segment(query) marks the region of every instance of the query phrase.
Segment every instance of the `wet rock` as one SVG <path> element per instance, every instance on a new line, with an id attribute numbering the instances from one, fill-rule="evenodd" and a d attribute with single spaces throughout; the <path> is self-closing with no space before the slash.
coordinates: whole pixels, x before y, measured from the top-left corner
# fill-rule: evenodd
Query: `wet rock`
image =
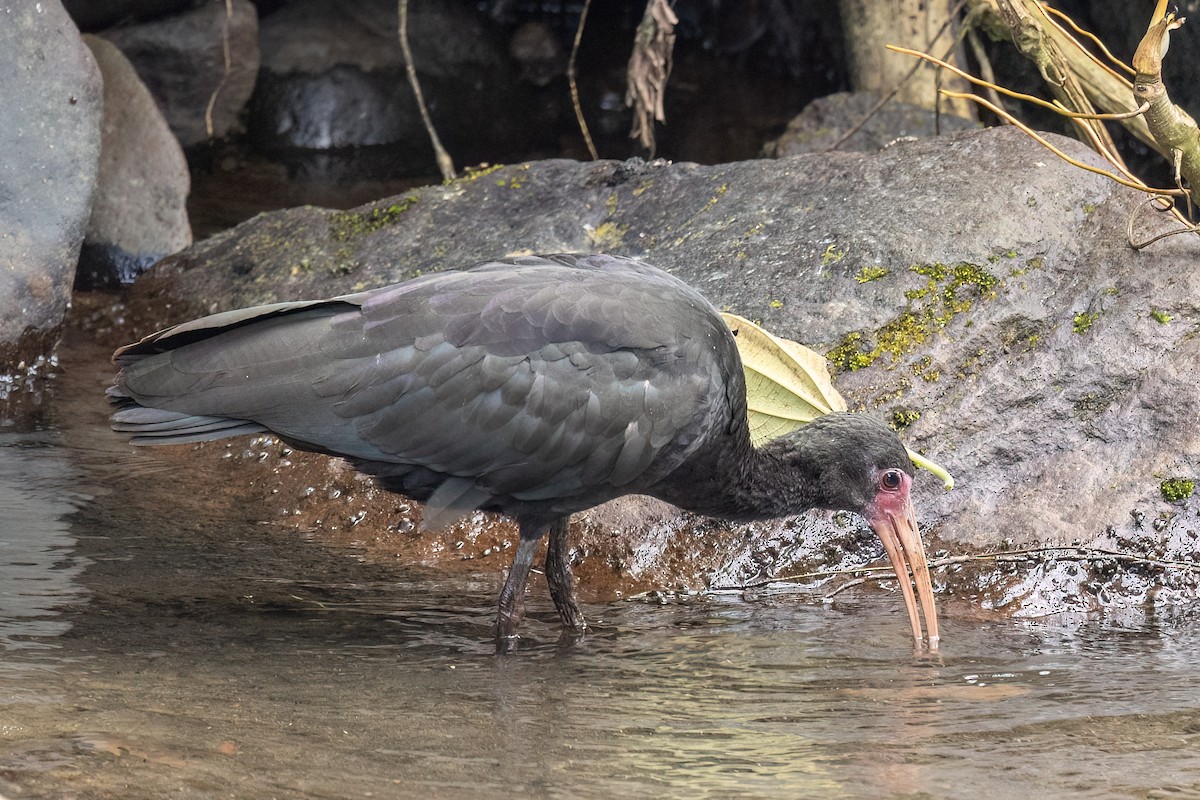
<path id="1" fill-rule="evenodd" d="M 84 288 L 113 287 L 131 281 L 160 258 L 189 246 L 192 240 L 186 206 L 190 180 L 187 163 L 180 146 L 137 73 L 115 45 L 92 35 L 83 38 L 95 57 L 104 79 L 104 116 L 99 176 L 76 278 L 76 286 Z"/>
<path id="2" fill-rule="evenodd" d="M 181 144 L 187 147 L 227 134 L 238 125 L 239 115 L 252 93 L 259 66 L 258 25 L 256 8 L 247 0 L 231 0 L 232 15 L 228 15 L 226 3 L 221 0 L 207 0 L 194 9 L 166 18 L 106 31 L 104 37 L 119 47 L 137 70 Z M 231 64 L 226 68 L 226 41 Z M 208 127 L 209 116 L 212 124 L 211 134 Z"/>
<path id="3" fill-rule="evenodd" d="M 844 151 L 877 151 L 899 140 L 945 135 L 978 127 L 978 123 L 950 114 L 937 115 L 926 109 L 893 100 L 872 113 L 879 96 L 868 92 L 830 94 L 814 101 L 790 121 L 784 133 L 767 147 L 768 154 L 778 157 L 826 151 L 836 143 L 853 127 L 867 121 L 837 149 Z"/>
<path id="4" fill-rule="evenodd" d="M 946 465 L 959 482 L 949 493 L 928 475 L 918 476 L 916 502 L 932 550 L 943 547 L 952 555 L 1016 548 L 1031 552 L 1017 561 L 950 562 L 937 579 L 946 593 L 1011 613 L 1044 589 L 1061 598 L 1072 576 L 1055 568 L 1045 580 L 1024 581 L 1048 547 L 1102 547 L 1116 536 L 1146 558 L 1182 560 L 1197 528 L 1200 498 L 1164 498 L 1162 480 L 1200 474 L 1200 397 L 1194 390 L 1200 343 L 1192 334 L 1200 319 L 1196 237 L 1174 237 L 1135 253 L 1124 240 L 1127 220 L 1143 198 L 1101 177 L 1071 168 L 1012 128 L 899 144 L 877 154 L 839 153 L 717 165 L 548 161 L 514 165 L 341 213 L 309 208 L 267 214 L 162 262 L 135 285 L 134 303 L 153 324 L 243 305 L 356 290 L 508 253 L 600 250 L 642 257 L 692 282 L 714 302 L 827 353 L 851 407 L 893 421 L 906 443 Z M 645 525 L 605 522 L 620 503 L 589 512 L 583 521 L 584 565 L 634 586 L 632 563 L 640 576 L 686 574 L 688 582 L 736 583 L 842 563 L 839 553 L 876 553 L 875 541 L 857 519 L 845 526 L 823 515 L 738 528 L 679 516 Z M 1106 604 L 1117 598 L 1195 598 L 1194 582 L 1173 576 L 1174 594 L 1123 583 L 1084 558 L 1077 586 Z M 1076 158 L 1094 158 L 1075 142 L 1055 140 Z M 1165 222 L 1142 217 L 1136 227 L 1156 232 Z"/>
<path id="5" fill-rule="evenodd" d="M 0 83 L 0 170 L 0 304 L 0 376 L 23 382 L 29 365 L 51 353 L 62 325 L 94 189 L 100 148 L 101 82 L 99 71 L 73 23 L 57 0 L 36 3 L 14 3 L 4 7 L 4 24 L 0 26 L 0 70 L 6 77 Z"/>
<path id="6" fill-rule="evenodd" d="M 250 130 L 255 140 L 266 147 L 317 150 L 388 145 L 393 171 L 431 170 L 434 156 L 409 85 L 398 37 L 398 5 L 390 0 L 372 0 L 347 6 L 334 0 L 301 0 L 263 19 L 261 36 L 263 68 L 251 107 Z M 446 0 L 434 3 L 415 3 L 410 6 L 409 39 L 423 92 L 440 139 L 460 163 L 472 163 L 500 152 L 527 151 L 530 141 L 541 135 L 518 85 L 503 37 L 466 3 Z"/>

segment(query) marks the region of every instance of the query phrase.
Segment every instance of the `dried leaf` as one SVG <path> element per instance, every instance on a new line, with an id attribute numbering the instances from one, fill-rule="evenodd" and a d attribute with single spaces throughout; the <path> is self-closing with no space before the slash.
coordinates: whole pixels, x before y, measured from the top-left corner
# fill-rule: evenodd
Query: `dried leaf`
<path id="1" fill-rule="evenodd" d="M 790 432 L 824 414 L 846 411 L 847 404 L 833 385 L 824 356 L 796 342 L 776 336 L 746 319 L 731 313 L 721 314 L 733 333 L 743 364 L 747 388 L 748 419 L 752 443 L 756 446 Z M 928 470 L 942 480 L 946 490 L 954 487 L 953 477 L 944 468 L 909 449 L 908 454 L 915 465 Z"/>
<path id="2" fill-rule="evenodd" d="M 666 0 L 649 0 L 641 22 L 637 29 L 633 51 L 627 69 L 627 84 L 626 105 L 634 108 L 634 121 L 630 136 L 636 139 L 653 153 L 655 145 L 654 134 L 654 121 L 665 122 L 664 96 L 672 65 L 672 55 L 675 39 L 674 30 L 679 21 Z"/>
<path id="3" fill-rule="evenodd" d="M 756 445 L 785 434 L 820 416 L 835 411 L 846 411 L 846 403 L 833 386 L 824 356 L 795 342 L 777 337 L 746 319 L 730 313 L 723 313 L 723 318 L 734 333 L 746 377 L 748 408 L 752 442 Z"/>

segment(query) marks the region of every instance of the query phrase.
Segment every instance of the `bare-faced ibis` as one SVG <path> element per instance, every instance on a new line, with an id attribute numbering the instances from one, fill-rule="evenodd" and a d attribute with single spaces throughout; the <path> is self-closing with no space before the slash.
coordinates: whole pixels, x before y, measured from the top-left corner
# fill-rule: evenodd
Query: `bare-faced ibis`
<path id="1" fill-rule="evenodd" d="M 931 583 L 910 497 L 914 466 L 893 431 L 864 414 L 832 413 L 756 448 L 748 433 L 745 379 L 733 335 L 714 307 L 683 281 L 637 260 L 603 255 L 512 258 L 323 301 L 279 303 L 217 314 L 167 329 L 116 351 L 113 427 L 141 445 L 194 442 L 268 431 L 296 448 L 341 456 L 391 490 L 424 502 L 427 526 L 445 524 L 475 509 L 504 513 L 519 523 L 519 544 L 499 601 L 497 636 L 501 649 L 514 641 L 523 612 L 525 588 L 539 539 L 549 533 L 544 573 L 563 624 L 580 632 L 587 626 L 575 598 L 567 538 L 569 515 L 626 494 L 648 494 L 693 512 L 736 521 L 777 518 L 816 507 L 860 513 L 879 536 L 901 582 L 918 647 L 922 637 L 912 575 L 932 650 L 937 648 L 938 632 Z"/>

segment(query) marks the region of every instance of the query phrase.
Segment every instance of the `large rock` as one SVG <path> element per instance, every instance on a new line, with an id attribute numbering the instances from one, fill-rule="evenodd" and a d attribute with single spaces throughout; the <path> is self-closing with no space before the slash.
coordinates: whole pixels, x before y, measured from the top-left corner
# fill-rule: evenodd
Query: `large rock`
<path id="1" fill-rule="evenodd" d="M 876 151 L 902 140 L 950 134 L 977 127 L 979 123 L 948 113 L 936 114 L 928 109 L 893 100 L 876 109 L 880 96 L 869 92 L 841 92 L 816 99 L 789 122 L 783 134 L 766 148 L 769 154 L 776 157 L 824 152 L 840 142 L 838 149 L 845 151 Z M 841 141 L 853 129 L 853 134 Z"/>
<path id="2" fill-rule="evenodd" d="M 25 382 L 29 365 L 53 350 L 69 302 L 74 270 L 92 199 L 100 149 L 101 79 L 93 58 L 58 0 L 0 3 L 0 71 L 5 77 L 0 82 L 0 271 L 0 377 L 0 399 L 6 401 L 17 366 L 21 366 L 20 382 Z"/>
<path id="3" fill-rule="evenodd" d="M 262 70 L 251 106 L 250 133 L 263 147 L 317 150 L 387 145 L 393 170 L 430 172 L 434 163 L 429 137 L 411 90 L 398 37 L 398 5 L 390 0 L 361 0 L 351 6 L 332 0 L 300 0 L 263 19 L 261 28 Z M 411 3 L 409 14 L 409 39 L 415 66 L 432 121 L 447 149 L 463 164 L 508 153 L 527 152 L 533 141 L 555 142 L 552 124 L 540 124 L 527 85 L 520 85 L 501 33 L 463 0 Z"/>
<path id="4" fill-rule="evenodd" d="M 1136 253 L 1124 242 L 1127 219 L 1143 198 L 1104 178 L 1074 169 L 1010 127 L 899 145 L 875 155 L 843 153 L 721 165 L 545 162 L 516 165 L 343 213 L 306 208 L 264 215 L 161 263 L 135 286 L 139 312 L 163 322 L 241 305 L 348 291 L 509 253 L 600 250 L 644 257 L 692 282 L 714 302 L 827 352 L 851 407 L 893 421 L 908 444 L 948 466 L 959 482 L 951 493 L 926 475 L 917 481 L 917 505 L 932 548 L 963 555 L 1027 549 L 1037 552 L 948 565 L 936 574 L 943 589 L 979 606 L 1043 611 L 1196 599 L 1196 547 L 1200 499 L 1169 479 L 1200 477 L 1200 396 L 1193 383 L 1200 366 L 1200 283 L 1196 237 L 1175 237 Z M 659 505 L 624 500 L 585 515 L 578 554 L 583 575 L 614 592 L 660 585 L 738 585 L 759 577 L 859 563 L 879 545 L 858 521 L 817 514 L 752 527 L 689 519 Z M 270 501 L 309 524 L 332 524 L 338 512 L 304 499 L 284 482 Z M 380 530 L 397 523 L 396 501 L 358 487 L 353 495 Z M 516 541 L 473 537 L 460 528 L 446 535 L 443 552 L 461 554 L 464 542 Z M 1124 570 L 1108 549 L 1141 561 Z M 1081 146 L 1058 140 L 1076 158 L 1091 158 Z"/>
<path id="5" fill-rule="evenodd" d="M 99 177 L 76 278 L 77 287 L 113 286 L 128 283 L 163 256 L 179 251 L 193 242 L 186 207 L 190 177 L 183 151 L 137 73 L 115 45 L 94 35 L 83 38 L 94 54 L 104 79 L 104 115 Z"/>
<path id="6" fill-rule="evenodd" d="M 258 28 L 256 7 L 248 0 L 231 0 L 228 6 L 223 0 L 206 0 L 197 7 L 174 16 L 106 31 L 104 37 L 119 47 L 134 66 L 150 91 L 181 144 L 186 147 L 224 136 L 238 125 L 240 113 L 252 94 L 259 66 Z M 231 60 L 227 69 L 226 52 Z"/>

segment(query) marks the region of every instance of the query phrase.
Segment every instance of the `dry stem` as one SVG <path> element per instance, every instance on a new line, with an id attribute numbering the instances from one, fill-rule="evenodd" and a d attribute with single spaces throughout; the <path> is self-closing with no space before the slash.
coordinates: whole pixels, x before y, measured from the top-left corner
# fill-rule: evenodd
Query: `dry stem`
<path id="1" fill-rule="evenodd" d="M 418 106 L 419 111 L 434 150 L 437 163 L 444 180 L 454 180 L 456 174 L 452 159 L 443 146 L 433 124 L 426 105 L 415 68 L 412 54 L 409 44 L 407 27 L 408 19 L 408 0 L 399 0 L 399 42 L 405 59 L 407 76 Z"/>
<path id="2" fill-rule="evenodd" d="M 588 12 L 590 8 L 591 0 L 585 0 L 582 8 L 567 67 L 567 75 L 573 108 L 584 140 L 592 160 L 598 160 L 599 156 L 591 135 L 582 110 L 576 78 L 576 61 Z"/>

